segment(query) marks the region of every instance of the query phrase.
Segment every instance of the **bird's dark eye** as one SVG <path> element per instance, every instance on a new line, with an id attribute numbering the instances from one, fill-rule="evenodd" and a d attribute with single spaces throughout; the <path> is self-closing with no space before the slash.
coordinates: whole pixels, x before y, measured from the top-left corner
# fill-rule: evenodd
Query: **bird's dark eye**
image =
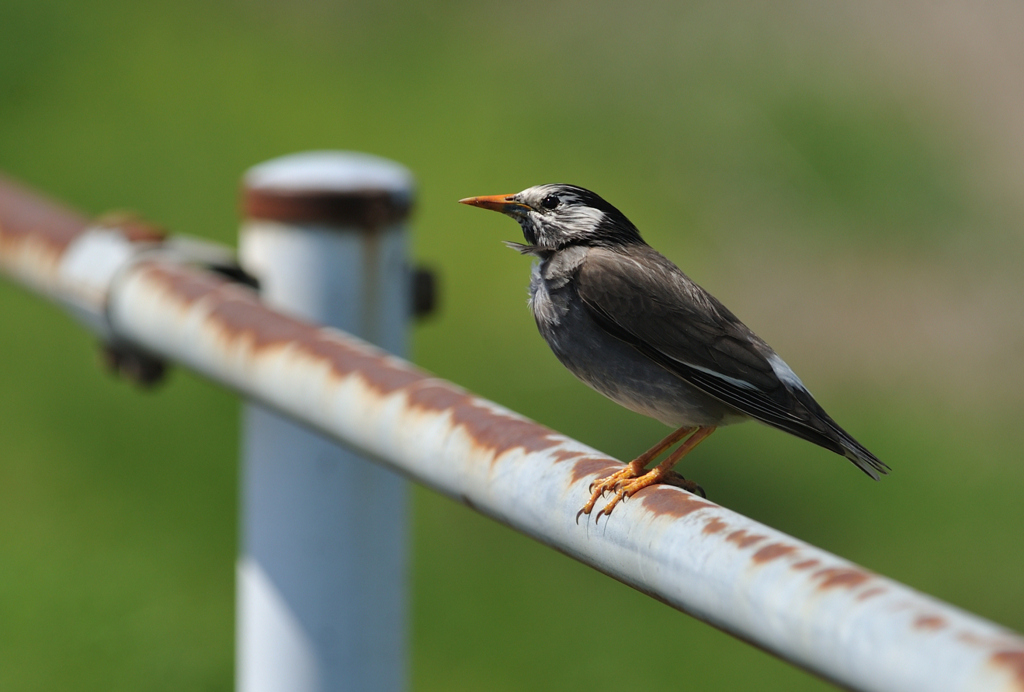
<path id="1" fill-rule="evenodd" d="M 546 209 L 550 210 L 556 208 L 560 203 L 560 199 L 556 194 L 550 194 L 542 200 L 541 205 Z"/>

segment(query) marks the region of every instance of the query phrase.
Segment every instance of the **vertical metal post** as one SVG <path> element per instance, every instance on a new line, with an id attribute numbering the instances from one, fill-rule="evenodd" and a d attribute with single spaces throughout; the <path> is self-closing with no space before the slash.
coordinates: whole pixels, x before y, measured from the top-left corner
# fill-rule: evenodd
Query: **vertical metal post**
<path id="1" fill-rule="evenodd" d="M 395 691 L 406 687 L 407 521 L 407 485 L 401 477 L 342 448 L 264 408 L 250 403 L 244 412 L 241 553 L 238 565 L 237 688 L 240 692 L 358 690 Z M 405 221 L 412 203 L 413 177 L 403 166 L 374 156 L 344 152 L 312 152 L 278 158 L 250 169 L 243 180 L 244 223 L 241 230 L 240 264 L 259 280 L 262 298 L 272 307 L 353 333 L 394 353 L 404 355 L 411 297 Z"/>

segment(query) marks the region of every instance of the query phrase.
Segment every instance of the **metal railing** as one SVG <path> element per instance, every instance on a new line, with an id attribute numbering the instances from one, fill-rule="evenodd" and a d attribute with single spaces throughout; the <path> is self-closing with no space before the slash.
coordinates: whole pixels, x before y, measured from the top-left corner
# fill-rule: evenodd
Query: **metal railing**
<path id="1" fill-rule="evenodd" d="M 239 574 L 239 689 L 333 690 L 343 678 L 355 688 L 398 689 L 404 685 L 404 489 L 388 470 L 376 479 L 349 449 L 436 490 L 672 606 L 842 686 L 862 690 L 1024 690 L 1024 639 L 1008 630 L 675 487 L 654 486 L 618 507 L 611 521 L 576 523 L 576 512 L 588 497 L 588 485 L 620 462 L 417 368 L 365 341 L 304 319 L 330 320 L 401 350 L 409 295 L 401 218 L 411 198 L 411 179 L 393 164 L 359 157 L 322 155 L 287 159 L 256 170 L 247 178 L 241 264 L 260 281 L 261 295 L 171 238 L 164 238 L 136 222 L 89 222 L 8 181 L 0 180 L 0 270 L 58 301 L 104 338 L 123 363 L 178 362 L 254 401 L 246 432 L 243 545 Z M 343 444 L 328 446 L 339 455 L 311 465 L 291 442 L 313 430 L 309 444 L 322 445 L 320 435 Z M 340 309 L 336 280 L 350 282 Z M 358 520 L 334 506 L 358 504 Z M 323 271 L 308 269 L 311 256 L 322 261 Z M 392 599 L 384 617 L 373 608 Z M 321 511 L 333 512 L 326 531 Z"/>

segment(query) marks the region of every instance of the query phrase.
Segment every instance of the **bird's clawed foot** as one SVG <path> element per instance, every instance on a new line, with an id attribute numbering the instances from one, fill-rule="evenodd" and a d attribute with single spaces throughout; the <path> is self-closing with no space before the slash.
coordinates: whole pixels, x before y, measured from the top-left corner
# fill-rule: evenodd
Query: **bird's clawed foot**
<path id="1" fill-rule="evenodd" d="M 577 524 L 581 515 L 585 514 L 589 516 L 592 512 L 596 502 L 608 492 L 617 490 L 623 483 L 637 478 L 643 472 L 643 466 L 638 464 L 638 460 L 634 460 L 618 471 L 602 479 L 598 479 L 589 486 L 589 490 L 592 494 L 588 501 L 576 516 Z M 607 507 L 595 516 L 595 521 L 606 511 Z M 618 500 L 613 500 L 611 505 L 617 504 Z"/>
<path id="2" fill-rule="evenodd" d="M 632 496 L 641 490 L 651 485 L 662 483 L 675 486 L 706 498 L 703 488 L 694 481 L 686 479 L 681 475 L 660 465 L 644 474 L 644 466 L 636 466 L 637 460 L 627 465 L 622 469 L 602 479 L 595 481 L 590 487 L 591 497 L 576 516 L 577 524 L 581 515 L 590 515 L 598 499 L 610 491 L 615 494 L 595 516 L 596 523 L 602 515 L 609 516 L 616 505 L 623 500 Z"/>
<path id="3" fill-rule="evenodd" d="M 614 492 L 613 498 L 595 515 L 595 523 L 603 515 L 608 516 L 618 503 L 650 485 L 661 483 L 672 485 L 706 498 L 705 492 L 701 486 L 672 470 L 679 460 L 688 453 L 716 429 L 711 426 L 700 426 L 696 428 L 682 427 L 672 433 L 652 448 L 617 472 L 595 482 L 590 487 L 591 497 L 576 516 L 577 523 L 582 514 L 590 515 L 598 499 L 608 492 Z M 646 464 L 682 438 L 686 438 L 665 460 L 646 473 L 644 471 Z"/>

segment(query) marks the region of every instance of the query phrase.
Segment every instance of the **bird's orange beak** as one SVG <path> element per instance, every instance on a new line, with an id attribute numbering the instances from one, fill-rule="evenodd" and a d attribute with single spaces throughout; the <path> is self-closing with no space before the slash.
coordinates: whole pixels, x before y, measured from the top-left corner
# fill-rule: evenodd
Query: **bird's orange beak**
<path id="1" fill-rule="evenodd" d="M 514 200 L 514 195 L 492 195 L 490 196 L 480 196 L 461 199 L 459 203 L 465 204 L 482 208 L 501 212 L 507 214 L 522 210 L 529 210 L 529 206 Z"/>

